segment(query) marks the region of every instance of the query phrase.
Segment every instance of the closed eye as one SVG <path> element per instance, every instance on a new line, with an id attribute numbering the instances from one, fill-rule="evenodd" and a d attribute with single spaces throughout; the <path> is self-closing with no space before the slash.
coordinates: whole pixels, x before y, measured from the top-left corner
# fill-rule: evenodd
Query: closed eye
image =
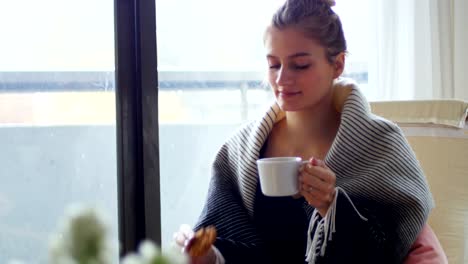
<path id="1" fill-rule="evenodd" d="M 274 64 L 276 65 L 270 65 L 269 68 L 272 69 L 278 69 L 282 66 L 278 64 Z"/>
<path id="2" fill-rule="evenodd" d="M 298 70 L 304 70 L 309 68 L 310 66 L 310 64 L 306 64 L 304 65 L 295 65 L 294 64 L 293 69 Z"/>

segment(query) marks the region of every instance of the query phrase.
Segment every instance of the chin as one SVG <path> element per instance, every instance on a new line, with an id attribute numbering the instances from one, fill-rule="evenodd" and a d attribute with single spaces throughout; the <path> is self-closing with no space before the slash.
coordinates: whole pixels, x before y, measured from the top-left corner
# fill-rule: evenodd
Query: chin
<path id="1" fill-rule="evenodd" d="M 280 99 L 280 100 L 277 99 L 276 101 L 281 110 L 291 112 L 295 112 L 307 110 L 314 109 L 319 106 L 321 102 L 319 101 L 309 102 L 307 103 L 298 101 L 292 102 L 294 101 L 285 101 Z"/>
<path id="2" fill-rule="evenodd" d="M 304 106 L 297 104 L 288 103 L 280 100 L 277 100 L 277 103 L 281 110 L 291 112 L 304 110 Z"/>

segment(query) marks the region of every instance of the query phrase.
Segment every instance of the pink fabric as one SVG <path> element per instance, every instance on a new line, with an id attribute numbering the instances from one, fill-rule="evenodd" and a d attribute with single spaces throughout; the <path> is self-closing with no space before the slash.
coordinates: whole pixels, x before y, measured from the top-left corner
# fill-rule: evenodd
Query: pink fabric
<path id="1" fill-rule="evenodd" d="M 412 246 L 408 255 L 403 264 L 442 264 L 449 263 L 446 256 L 435 234 L 428 224 L 425 224 L 421 232 Z"/>

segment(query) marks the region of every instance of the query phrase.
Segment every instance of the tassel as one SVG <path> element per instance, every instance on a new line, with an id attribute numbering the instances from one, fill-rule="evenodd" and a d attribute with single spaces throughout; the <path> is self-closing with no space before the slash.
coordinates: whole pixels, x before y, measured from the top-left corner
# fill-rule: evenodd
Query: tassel
<path id="1" fill-rule="evenodd" d="M 332 240 L 333 233 L 337 232 L 336 231 L 335 221 L 336 213 L 336 206 L 337 202 L 338 194 L 341 191 L 349 201 L 353 207 L 355 211 L 362 220 L 367 221 L 368 219 L 361 215 L 355 206 L 346 192 L 341 187 L 335 187 L 335 196 L 325 216 L 317 223 L 319 216 L 317 210 L 315 209 L 312 215 L 309 225 L 307 236 L 306 262 L 310 264 L 314 264 L 317 257 L 317 253 L 320 253 L 320 256 L 324 256 L 326 250 L 327 242 Z M 313 238 L 311 239 L 314 228 L 316 224 L 317 226 L 313 235 Z"/>
<path id="2" fill-rule="evenodd" d="M 316 249 L 319 235 L 314 235 L 312 241 L 311 236 L 312 232 L 317 221 L 319 217 L 317 210 L 314 210 L 310 221 L 308 230 L 307 235 L 306 259 L 306 262 L 311 263 L 315 262 L 315 254 L 314 250 Z M 321 233 L 317 233 L 317 229 L 321 226 L 319 222 L 319 227 L 317 227 L 315 234 L 319 234 Z M 324 221 L 322 219 L 320 222 Z"/>

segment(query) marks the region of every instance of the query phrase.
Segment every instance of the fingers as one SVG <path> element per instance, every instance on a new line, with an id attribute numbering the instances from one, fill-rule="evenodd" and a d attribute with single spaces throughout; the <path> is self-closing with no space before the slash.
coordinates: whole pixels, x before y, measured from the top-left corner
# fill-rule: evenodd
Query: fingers
<path id="1" fill-rule="evenodd" d="M 186 224 L 184 224 L 180 226 L 178 231 L 175 233 L 174 233 L 173 237 L 177 245 L 183 248 L 185 247 L 187 242 L 194 236 L 194 233 L 190 226 Z"/>
<path id="2" fill-rule="evenodd" d="M 306 171 L 305 173 L 301 174 L 299 179 L 301 184 L 305 187 L 313 187 L 314 189 L 324 193 L 329 192 L 331 184 L 330 183 L 325 181 L 320 178 L 315 176 L 315 174 L 309 174 L 308 176 Z"/>
<path id="3" fill-rule="evenodd" d="M 318 166 L 323 168 L 327 168 L 327 167 L 324 161 L 323 160 L 317 159 L 313 157 L 308 161 L 314 166 Z"/>
<path id="4" fill-rule="evenodd" d="M 318 209 L 322 217 L 327 211 L 329 206 L 333 200 L 335 195 L 336 177 L 332 170 L 321 160 L 313 158 L 311 158 L 309 162 L 301 167 L 299 171 L 300 173 L 299 179 L 300 189 L 300 193 L 307 201 L 310 205 Z"/>
<path id="5" fill-rule="evenodd" d="M 184 224 L 179 227 L 179 230 L 173 234 L 173 238 L 177 245 L 181 248 L 181 252 L 187 255 L 190 259 L 189 263 L 193 264 L 214 263 L 216 262 L 216 255 L 213 249 L 213 244 L 216 239 L 216 229 L 213 227 L 201 228 L 205 230 L 205 232 L 200 232 L 195 233 L 189 225 Z M 207 233 L 208 237 L 196 237 Z M 194 250 L 200 252 L 195 254 Z M 198 242 L 194 241 L 196 238 Z"/>
<path id="6" fill-rule="evenodd" d="M 190 237 L 192 237 L 194 233 L 191 227 L 187 224 L 182 224 L 179 229 L 179 231 Z"/>
<path id="7" fill-rule="evenodd" d="M 305 177 L 305 175 L 310 175 L 323 181 L 327 183 L 331 183 L 334 185 L 335 181 L 336 183 L 336 178 L 333 172 L 327 167 L 323 161 L 318 160 L 315 162 L 311 162 L 304 165 L 300 167 L 299 171 L 301 176 L 307 181 L 310 177 Z M 313 163 L 317 164 L 319 165 L 313 165 Z"/>
<path id="8" fill-rule="evenodd" d="M 326 212 L 326 210 L 334 199 L 334 193 L 327 193 L 325 194 L 321 192 L 314 191 L 313 186 L 311 189 L 302 191 L 303 195 L 309 204 L 315 208 L 320 209 L 324 208 Z"/>
<path id="9" fill-rule="evenodd" d="M 175 232 L 173 236 L 174 240 L 178 246 L 182 247 L 186 246 L 184 245 L 187 238 L 180 232 Z"/>

